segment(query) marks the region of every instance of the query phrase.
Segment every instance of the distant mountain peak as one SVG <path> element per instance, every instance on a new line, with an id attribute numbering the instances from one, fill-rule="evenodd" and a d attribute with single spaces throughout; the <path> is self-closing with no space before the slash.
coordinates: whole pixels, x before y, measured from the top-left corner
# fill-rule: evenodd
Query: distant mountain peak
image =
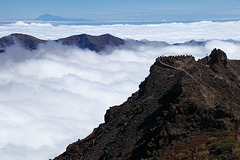
<path id="1" fill-rule="evenodd" d="M 33 20 L 44 21 L 88 21 L 90 20 L 83 19 L 79 19 L 65 18 L 55 15 L 53 15 L 46 13 L 48 14 L 44 14 L 40 16 Z"/>
<path id="2" fill-rule="evenodd" d="M 48 21 L 64 21 L 65 19 L 66 18 L 62 18 L 62 17 L 49 14 L 44 14 L 40 16 L 35 19 L 35 20 Z"/>

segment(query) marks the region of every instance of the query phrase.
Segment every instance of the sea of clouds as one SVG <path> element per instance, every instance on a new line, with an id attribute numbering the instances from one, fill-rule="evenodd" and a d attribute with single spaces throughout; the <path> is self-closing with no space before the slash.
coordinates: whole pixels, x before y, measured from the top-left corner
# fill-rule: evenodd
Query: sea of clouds
<path id="1" fill-rule="evenodd" d="M 84 25 L 76 26 L 78 25 L 62 25 L 54 26 L 48 23 L 25 23 L 20 21 L 12 24 L 8 24 L 0 26 L 0 37 L 8 35 L 14 33 L 26 33 L 39 38 L 52 40 L 60 38 L 64 38 L 68 36 L 86 33 L 86 34 L 97 35 L 108 33 L 125 39 L 132 39 L 139 40 L 146 39 L 152 41 L 164 41 L 170 43 L 183 42 L 191 40 L 209 40 L 214 39 L 227 40 L 229 39 L 240 40 L 240 21 L 219 22 L 205 21 L 189 23 L 168 23 L 158 24 L 136 25 L 123 24 L 109 25 L 100 25 L 96 26 Z"/>
<path id="2" fill-rule="evenodd" d="M 35 23 L 29 24 L 22 22 L 0 26 L 0 37 L 15 33 L 21 33 L 28 34 L 43 39 L 56 39 L 78 34 L 85 33 L 95 35 L 109 33 L 122 38 L 140 40 L 144 39 L 146 43 L 127 43 L 127 45 L 112 49 L 110 53 L 101 52 L 101 55 L 89 50 L 84 50 L 74 47 L 63 46 L 57 43 L 51 42 L 45 44 L 41 44 L 37 50 L 31 51 L 27 51 L 18 45 L 6 49 L 6 53 L 0 54 L 0 159 L 7 160 L 45 160 L 56 156 L 62 153 L 69 144 L 88 135 L 93 129 L 103 122 L 103 118 L 106 111 L 109 107 L 123 103 L 132 93 L 138 90 L 138 86 L 149 73 L 149 69 L 157 57 L 163 55 L 176 55 L 189 54 L 194 55 L 196 59 L 201 58 L 210 53 L 215 48 L 219 48 L 225 51 L 230 59 L 240 59 L 240 22 L 206 22 L 184 23 L 170 23 L 154 25 L 114 25 L 92 26 L 68 26 L 66 25 L 54 26 L 50 24 L 43 24 Z M 172 45 L 159 42 L 175 43 L 184 42 L 190 40 L 201 40 L 207 42 L 200 45 Z M 153 40 L 158 42 L 148 42 Z"/>

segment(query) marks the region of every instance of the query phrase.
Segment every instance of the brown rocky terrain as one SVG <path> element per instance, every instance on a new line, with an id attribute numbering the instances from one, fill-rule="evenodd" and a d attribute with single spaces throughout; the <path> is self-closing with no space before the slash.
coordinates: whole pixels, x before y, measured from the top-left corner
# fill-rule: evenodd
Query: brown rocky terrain
<path id="1" fill-rule="evenodd" d="M 81 34 L 83 35 L 76 35 L 61 39 L 55 40 L 55 42 L 59 42 L 63 44 L 63 45 L 72 46 L 76 46 L 83 49 L 87 49 L 98 52 L 103 51 L 107 46 L 114 47 L 124 45 L 125 41 L 124 40 L 117 37 L 115 37 L 109 34 L 106 34 L 98 36 L 93 36 L 85 34 Z M 31 51 L 37 49 L 39 44 L 42 43 L 50 42 L 50 40 L 46 41 L 47 40 L 42 40 L 29 35 L 23 34 L 11 34 L 11 35 L 4 37 L 0 38 L 0 53 L 1 53 L 5 52 L 5 48 L 12 46 L 15 44 L 19 44 L 25 48 L 26 49 Z"/>
<path id="2" fill-rule="evenodd" d="M 132 94 L 127 101 L 118 106 L 111 107 L 107 112 L 105 116 L 105 123 L 101 124 L 86 138 L 69 145 L 64 153 L 54 159 L 56 160 L 98 160 L 116 159 L 120 160 L 125 159 L 133 160 L 144 159 L 154 160 L 195 159 L 240 159 L 240 147 L 236 140 L 238 133 L 238 129 L 240 110 L 240 61 L 236 60 L 229 60 L 224 52 L 215 48 L 209 56 L 197 61 L 191 56 L 181 56 L 159 57 L 151 67 L 149 76 L 141 83 L 137 92 Z"/>

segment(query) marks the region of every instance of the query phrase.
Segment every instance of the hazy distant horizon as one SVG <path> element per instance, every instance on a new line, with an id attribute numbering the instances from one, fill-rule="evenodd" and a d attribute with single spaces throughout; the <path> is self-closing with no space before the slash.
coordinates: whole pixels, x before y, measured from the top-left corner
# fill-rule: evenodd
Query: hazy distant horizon
<path id="1" fill-rule="evenodd" d="M 50 15 L 59 17 L 67 20 L 68 21 L 72 20 L 74 22 L 78 21 L 82 21 L 101 22 L 114 22 L 118 23 L 119 22 L 146 22 L 150 23 L 151 22 L 160 23 L 167 22 L 165 23 L 172 22 L 188 22 L 207 21 L 233 21 L 240 20 L 240 14 L 239 16 L 225 17 L 212 17 L 214 18 L 208 17 L 204 17 L 192 19 L 193 18 L 180 18 L 176 17 L 172 18 L 159 18 L 155 19 L 151 18 L 147 19 L 125 19 L 100 19 L 102 18 L 96 19 L 88 19 L 84 17 L 70 17 L 60 16 L 56 14 L 55 14 L 44 13 L 40 15 L 32 18 L 14 18 L 4 19 L 0 17 L 0 22 L 12 22 L 21 21 L 28 22 L 32 22 L 36 21 L 41 22 L 40 20 L 35 20 L 40 16 L 49 14 Z M 59 21 L 57 20 L 52 20 L 55 21 Z M 42 22 L 44 22 L 43 20 Z"/>
<path id="2" fill-rule="evenodd" d="M 152 20 L 148 19 L 142 20 L 123 20 L 125 19 L 119 20 L 98 20 L 86 19 L 82 18 L 82 19 L 73 18 L 61 17 L 57 15 L 50 15 L 52 16 L 56 16 L 63 19 L 64 20 L 37 20 L 38 17 L 43 16 L 41 15 L 32 19 L 8 19 L 4 20 L 0 19 L 0 26 L 3 25 L 8 24 L 21 23 L 21 22 L 26 24 L 37 23 L 42 24 L 61 25 L 108 25 L 123 24 L 138 25 L 153 24 L 172 23 L 188 23 L 205 21 L 220 22 L 239 21 L 240 21 L 240 15 L 239 17 L 231 18 L 224 18 L 206 19 L 193 19 L 195 20 L 187 19 L 178 20 L 176 19 L 166 19 Z"/>
<path id="3" fill-rule="evenodd" d="M 95 21 L 160 21 L 164 20 L 175 21 L 199 21 L 203 20 L 226 19 L 233 19 L 240 18 L 240 0 L 204 0 L 200 1 L 186 0 L 174 0 L 164 1 L 150 0 L 146 1 L 142 0 L 126 0 L 118 1 L 104 0 L 100 1 L 94 0 L 85 1 L 81 0 L 71 0 L 67 1 L 57 0 L 53 0 L 49 1 L 45 0 L 39 1 L 30 1 L 24 0 L 20 1 L 16 0 L 12 0 L 10 1 L 0 1 L 0 6 L 4 6 L 0 10 L 1 18 L 0 16 L 0 21 L 13 19 L 26 20 L 34 19 L 39 16 L 43 14 L 47 14 L 56 15 L 64 18 L 83 19 L 87 19 Z"/>

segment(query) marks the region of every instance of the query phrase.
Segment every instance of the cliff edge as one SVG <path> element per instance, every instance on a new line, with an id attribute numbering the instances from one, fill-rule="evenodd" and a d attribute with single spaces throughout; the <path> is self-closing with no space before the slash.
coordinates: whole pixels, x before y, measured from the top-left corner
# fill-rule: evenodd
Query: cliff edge
<path id="1" fill-rule="evenodd" d="M 191 56 L 181 56 L 159 57 L 151 67 L 149 76 L 141 83 L 137 92 L 132 94 L 127 101 L 118 106 L 111 107 L 107 112 L 105 116 L 105 123 L 101 124 L 86 138 L 69 145 L 64 153 L 54 159 L 56 160 L 86 160 L 127 159 L 131 160 L 142 159 L 158 159 L 163 160 L 186 159 L 211 159 L 215 158 L 230 159 L 238 159 L 240 154 L 240 148 L 237 142 L 238 129 L 240 110 L 240 61 L 227 59 L 226 53 L 219 49 L 214 49 L 209 56 L 197 61 Z"/>

